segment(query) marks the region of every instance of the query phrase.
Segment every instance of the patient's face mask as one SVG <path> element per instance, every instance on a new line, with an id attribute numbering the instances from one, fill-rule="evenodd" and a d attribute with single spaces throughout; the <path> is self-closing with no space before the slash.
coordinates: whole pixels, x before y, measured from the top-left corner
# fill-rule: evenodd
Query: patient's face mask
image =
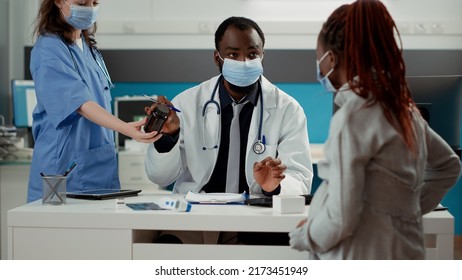
<path id="1" fill-rule="evenodd" d="M 332 84 L 328 77 L 334 70 L 334 68 L 332 68 L 323 78 L 322 76 L 320 68 L 320 63 L 326 58 L 329 53 L 329 51 L 328 51 L 318 60 L 316 61 L 317 73 L 317 79 L 321 84 L 325 90 L 325 91 L 330 92 L 335 92 L 337 91 L 333 85 Z"/>
<path id="2" fill-rule="evenodd" d="M 226 58 L 224 59 L 219 56 L 224 62 L 222 69 L 222 73 L 225 79 L 230 83 L 236 86 L 242 87 L 246 87 L 251 85 L 255 83 L 260 77 L 263 73 L 263 69 L 260 57 L 250 60 L 240 61 Z"/>
<path id="3" fill-rule="evenodd" d="M 66 1 L 65 1 L 70 7 L 70 16 L 65 18 L 68 23 L 76 29 L 83 30 L 89 29 L 96 22 L 98 14 L 98 6 L 92 7 L 83 6 L 71 5 Z"/>

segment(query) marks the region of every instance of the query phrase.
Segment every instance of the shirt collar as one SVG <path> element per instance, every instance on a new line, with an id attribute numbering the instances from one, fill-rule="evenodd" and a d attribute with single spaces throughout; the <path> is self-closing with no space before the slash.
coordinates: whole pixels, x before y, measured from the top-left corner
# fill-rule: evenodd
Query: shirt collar
<path id="1" fill-rule="evenodd" d="M 219 86 L 219 96 L 220 100 L 221 108 L 224 108 L 231 104 L 234 101 L 224 85 L 224 80 L 222 77 Z M 261 88 L 261 84 L 262 83 L 258 82 L 258 86 L 256 87 L 240 101 L 242 102 L 246 100 L 247 100 L 255 106 L 257 105 L 258 99 L 259 94 L 260 96 Z"/>
<path id="2" fill-rule="evenodd" d="M 348 98 L 352 96 L 349 85 L 348 83 L 343 84 L 335 94 L 334 92 L 334 103 L 340 107 L 347 102 Z"/>
<path id="3" fill-rule="evenodd" d="M 349 101 L 358 98 L 363 98 L 361 99 L 371 100 L 372 98 L 371 94 L 370 94 L 366 97 L 365 98 L 358 95 L 352 91 L 350 87 L 348 82 L 347 82 L 339 88 L 339 90 L 335 93 L 334 94 L 334 103 L 340 107 Z M 360 77 L 356 76 L 354 80 L 358 81 Z"/>

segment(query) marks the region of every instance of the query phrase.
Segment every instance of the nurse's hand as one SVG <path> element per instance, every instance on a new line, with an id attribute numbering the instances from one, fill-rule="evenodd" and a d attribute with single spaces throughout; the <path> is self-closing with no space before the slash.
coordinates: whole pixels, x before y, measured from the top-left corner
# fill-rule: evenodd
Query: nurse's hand
<path id="1" fill-rule="evenodd" d="M 274 159 L 271 157 L 267 157 L 261 161 L 254 163 L 253 170 L 255 180 L 257 184 L 261 186 L 262 189 L 266 192 L 271 192 L 275 190 L 279 185 L 281 181 L 285 178 L 284 171 L 288 168 L 282 162 L 279 158 Z"/>
<path id="2" fill-rule="evenodd" d="M 86 101 L 81 107 L 77 109 L 77 113 L 78 113 L 87 119 L 97 124 L 102 126 L 113 130 L 132 138 L 137 141 L 147 143 L 152 143 L 158 140 L 161 136 L 156 132 L 146 133 L 140 130 L 147 120 L 143 120 L 135 122 L 126 122 L 118 118 L 110 113 L 94 101 Z"/>
<path id="3" fill-rule="evenodd" d="M 161 130 L 162 134 L 166 134 L 171 135 L 175 134 L 178 132 L 180 125 L 180 121 L 175 111 L 170 109 L 169 114 Z M 164 96 L 159 96 L 156 103 L 154 103 L 149 107 L 145 107 L 145 112 L 149 117 L 157 106 L 157 104 L 165 104 L 173 106 L 173 104 Z"/>
<path id="4" fill-rule="evenodd" d="M 128 131 L 128 136 L 135 140 L 135 141 L 145 143 L 152 143 L 158 140 L 162 135 L 156 131 L 151 132 L 147 133 L 141 130 L 142 126 L 146 123 L 147 118 L 143 119 L 145 120 L 142 120 L 134 122 L 128 122 L 127 125 L 129 126 Z"/>

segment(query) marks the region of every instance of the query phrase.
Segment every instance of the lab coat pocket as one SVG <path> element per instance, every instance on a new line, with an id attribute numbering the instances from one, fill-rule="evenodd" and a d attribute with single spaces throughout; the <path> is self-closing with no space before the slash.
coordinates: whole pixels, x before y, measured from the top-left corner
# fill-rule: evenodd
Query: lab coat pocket
<path id="1" fill-rule="evenodd" d="M 270 156 L 274 158 L 278 157 L 277 156 L 277 145 L 265 145 L 265 151 L 259 156 L 261 160 L 262 160 L 267 157 Z"/>
<path id="2" fill-rule="evenodd" d="M 277 154 L 277 145 L 265 145 L 265 150 L 263 153 L 259 154 L 258 154 L 253 151 L 253 147 L 250 148 L 250 150 L 248 150 L 248 164 L 252 165 L 252 167 L 255 162 L 259 162 L 261 161 L 267 157 L 270 156 L 274 158 L 276 158 Z"/>
<path id="3" fill-rule="evenodd" d="M 97 148 L 78 153 L 76 157 L 77 168 L 81 185 L 83 190 L 92 189 L 120 189 L 120 183 L 118 177 L 117 162 L 115 149 L 112 144 L 107 144 Z"/>

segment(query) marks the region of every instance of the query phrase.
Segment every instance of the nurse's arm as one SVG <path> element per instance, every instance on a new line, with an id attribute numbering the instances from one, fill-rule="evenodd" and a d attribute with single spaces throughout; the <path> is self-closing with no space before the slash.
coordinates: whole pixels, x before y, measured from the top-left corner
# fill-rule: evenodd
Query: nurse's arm
<path id="1" fill-rule="evenodd" d="M 155 131 L 148 133 L 142 132 L 141 129 L 145 122 L 145 120 L 134 122 L 130 122 L 128 123 L 121 120 L 110 113 L 102 107 L 93 101 L 87 101 L 77 110 L 77 114 L 78 113 L 87 119 L 99 125 L 113 130 L 123 134 L 139 142 L 152 143 L 158 140 L 161 136 L 161 134 L 157 135 L 158 133 Z"/>

